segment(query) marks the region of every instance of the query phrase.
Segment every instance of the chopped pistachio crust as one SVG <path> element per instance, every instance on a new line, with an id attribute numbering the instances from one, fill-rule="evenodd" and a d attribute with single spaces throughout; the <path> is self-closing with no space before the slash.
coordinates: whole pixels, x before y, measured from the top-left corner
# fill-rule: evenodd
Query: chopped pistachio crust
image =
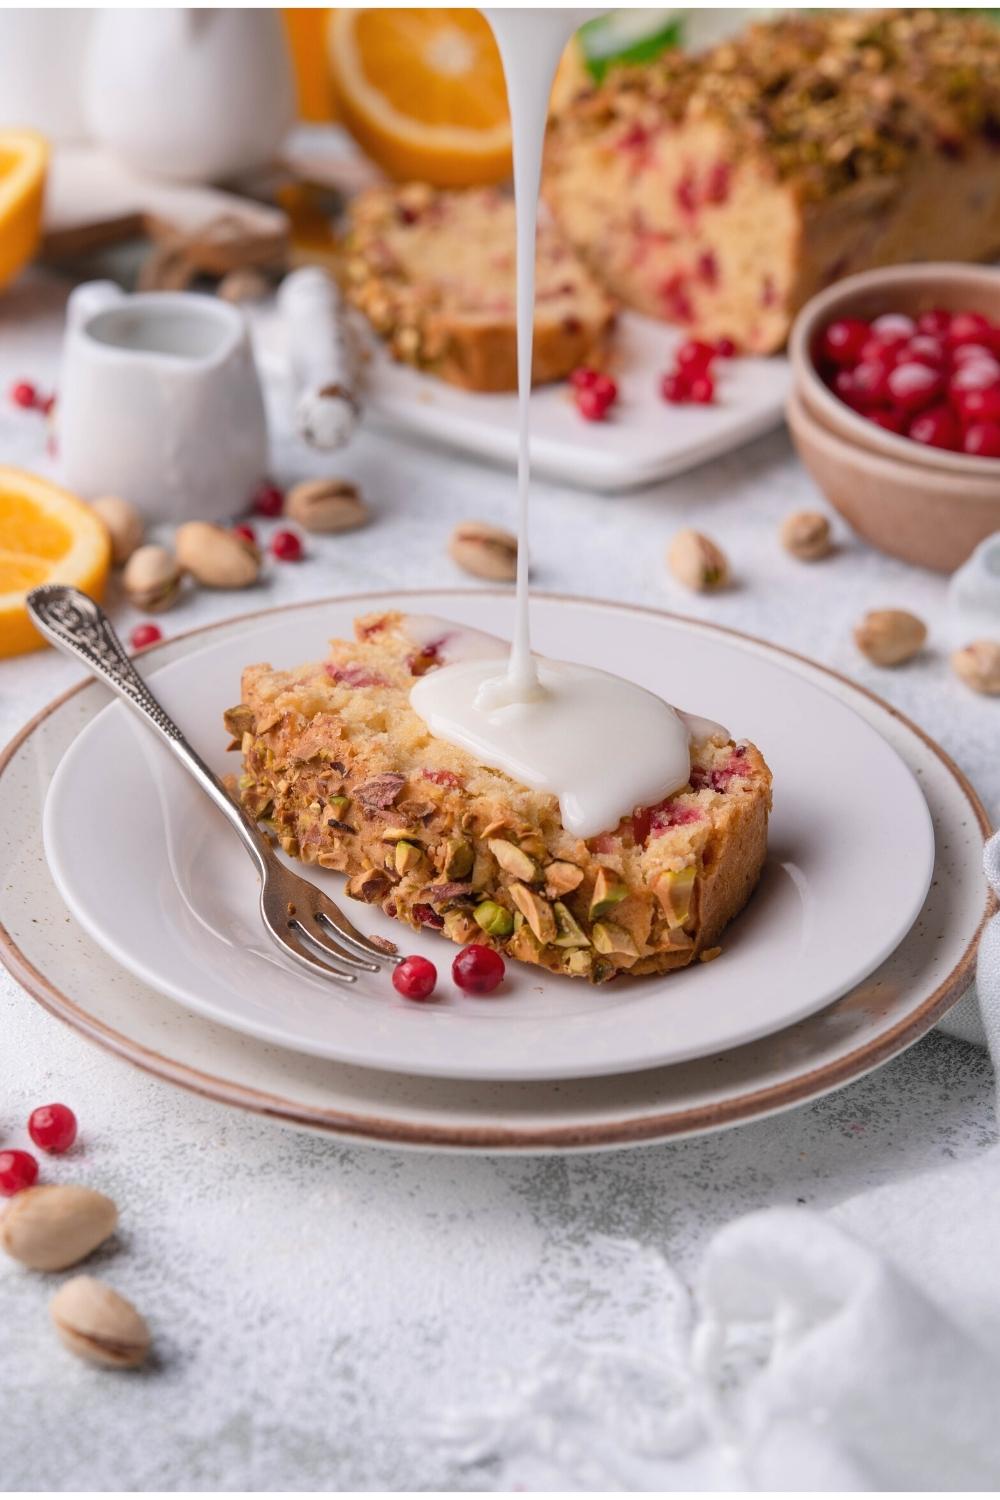
<path id="1" fill-rule="evenodd" d="M 1000 133 L 1000 28 L 965 12 L 931 8 L 899 11 L 805 12 L 750 26 L 742 35 L 699 56 L 670 51 L 654 65 L 617 70 L 599 87 L 582 92 L 553 127 L 601 131 L 611 119 L 633 122 L 648 108 L 657 118 L 688 122 L 711 119 L 733 131 L 745 150 L 763 150 L 781 178 L 796 178 L 805 197 L 825 197 L 858 180 L 896 174 L 921 151 L 961 152 L 963 146 L 980 140 L 996 146 Z"/>
<path id="2" fill-rule="evenodd" d="M 751 893 L 764 862 L 772 776 L 755 746 L 718 737 L 693 746 L 691 783 L 655 808 L 641 810 L 608 833 L 584 842 L 563 829 L 556 798 L 524 787 L 430 734 L 408 703 L 414 678 L 467 653 L 477 634 L 449 623 L 391 613 L 358 619 L 356 641 L 333 641 L 327 660 L 286 672 L 253 665 L 243 673 L 242 702 L 224 716 L 244 761 L 237 788 L 244 804 L 293 857 L 348 875 L 347 893 L 412 926 L 435 928 L 459 944 L 478 942 L 555 972 L 602 982 L 620 973 L 660 973 L 686 965 L 712 946 Z"/>
<path id="3" fill-rule="evenodd" d="M 343 280 L 348 298 L 365 316 L 397 360 L 417 366 L 459 386 L 482 391 L 514 391 L 517 385 L 515 308 L 516 288 L 515 224 L 513 199 L 495 188 L 444 192 L 418 182 L 397 187 L 369 189 L 352 202 L 343 260 Z M 602 360 L 614 320 L 614 305 L 551 222 L 538 226 L 533 380 L 536 384 L 565 378 L 575 367 Z"/>

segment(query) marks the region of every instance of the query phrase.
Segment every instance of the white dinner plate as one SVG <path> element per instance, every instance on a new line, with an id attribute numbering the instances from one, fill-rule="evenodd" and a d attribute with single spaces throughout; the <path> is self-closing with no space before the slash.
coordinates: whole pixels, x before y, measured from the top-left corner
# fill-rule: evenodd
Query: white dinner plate
<path id="1" fill-rule="evenodd" d="M 454 947 L 433 933 L 411 934 L 373 909 L 349 901 L 353 919 L 433 958 L 441 973 L 439 1005 L 416 1006 L 397 997 L 384 974 L 341 988 L 298 973 L 271 946 L 258 925 L 255 869 L 222 818 L 123 704 L 111 704 L 74 742 L 55 775 L 45 807 L 45 850 L 60 892 L 83 927 L 116 960 L 145 982 L 203 1016 L 277 1045 L 360 1066 L 457 1079 L 534 1080 L 621 1073 L 715 1053 L 777 1030 L 826 1005 L 870 973 L 901 941 L 923 906 L 933 866 L 934 842 L 927 807 L 911 771 L 881 736 L 838 697 L 786 667 L 768 648 L 702 624 L 611 605 L 542 597 L 533 603 L 537 647 L 548 654 L 628 670 L 642 684 L 755 740 L 774 769 L 775 795 L 768 865 L 749 907 L 726 934 L 721 958 L 674 974 L 593 987 L 512 963 L 504 989 L 489 1000 L 460 997 L 447 978 Z M 350 632 L 353 615 L 398 601 L 397 596 L 374 596 L 266 616 L 149 675 L 152 685 L 206 759 L 220 772 L 239 766 L 224 750 L 221 711 L 239 700 L 240 669 L 254 660 L 288 666 L 321 654 L 325 637 Z M 510 597 L 421 593 L 403 601 L 416 611 L 443 614 L 501 634 L 509 625 Z M 342 879 L 324 871 L 309 872 L 341 900 Z"/>

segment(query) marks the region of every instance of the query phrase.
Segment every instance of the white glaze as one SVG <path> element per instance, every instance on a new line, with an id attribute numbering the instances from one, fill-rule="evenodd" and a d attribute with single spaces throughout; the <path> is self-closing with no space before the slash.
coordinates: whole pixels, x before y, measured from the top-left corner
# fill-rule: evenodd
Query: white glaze
<path id="1" fill-rule="evenodd" d="M 578 837 L 589 838 L 616 827 L 620 818 L 638 807 L 656 804 L 686 784 L 690 773 L 690 728 L 683 717 L 658 697 L 625 680 L 590 667 L 535 658 L 539 695 L 527 702 L 506 700 L 495 689 L 507 686 L 501 658 L 454 664 L 420 678 L 411 693 L 411 703 L 434 734 L 466 749 L 482 763 L 498 767 L 524 785 L 558 796 L 563 826 Z"/>
<path id="2" fill-rule="evenodd" d="M 578 10 L 486 10 L 503 62 L 511 113 L 517 226 L 518 451 L 518 554 L 514 635 L 504 671 L 502 659 L 461 663 L 449 652 L 450 662 L 417 681 L 410 703 L 437 736 L 466 749 L 484 763 L 537 790 L 557 795 L 565 828 L 587 839 L 613 828 L 636 808 L 658 802 L 687 783 L 690 772 L 690 740 L 725 731 L 703 720 L 692 727 L 674 708 L 633 683 L 589 667 L 537 660 L 531 653 L 529 591 L 529 415 L 534 317 L 535 241 L 543 143 L 550 90 L 558 61 L 569 38 L 590 12 Z"/>

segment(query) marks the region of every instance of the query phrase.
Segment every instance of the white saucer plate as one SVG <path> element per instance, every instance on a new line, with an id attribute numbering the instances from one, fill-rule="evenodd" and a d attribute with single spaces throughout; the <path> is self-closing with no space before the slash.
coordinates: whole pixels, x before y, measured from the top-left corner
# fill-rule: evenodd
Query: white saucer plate
<path id="1" fill-rule="evenodd" d="M 396 996 L 384 973 L 341 987 L 298 972 L 270 943 L 259 924 L 256 871 L 221 816 L 123 704 L 113 704 L 77 738 L 57 771 L 44 810 L 45 849 L 56 884 L 76 919 L 119 965 L 194 1012 L 261 1040 L 342 1063 L 451 1079 L 528 1081 L 623 1073 L 711 1055 L 791 1025 L 856 986 L 898 946 L 924 906 L 935 855 L 928 807 L 911 771 L 876 729 L 837 695 L 803 677 L 768 649 L 704 625 L 604 604 L 539 597 L 533 605 L 537 645 L 546 654 L 628 672 L 644 685 L 747 736 L 761 747 L 775 774 L 775 800 L 766 873 L 747 910 L 724 937 L 721 958 L 675 973 L 596 988 L 513 963 L 503 989 L 490 999 L 462 997 L 449 980 L 455 947 L 430 930 L 416 934 L 344 896 L 341 876 L 311 871 L 364 929 L 382 933 L 433 959 L 440 973 L 440 1004 L 417 1006 Z M 226 753 L 221 711 L 238 700 L 241 669 L 256 660 L 287 667 L 321 655 L 329 635 L 350 635 L 355 614 L 399 602 L 394 595 L 274 613 L 233 637 L 207 635 L 203 648 L 149 674 L 153 688 L 216 771 L 238 770 L 238 758 Z M 509 625 L 510 597 L 425 594 L 411 598 L 412 608 L 503 634 Z"/>
<path id="2" fill-rule="evenodd" d="M 902 943 L 867 980 L 816 1014 L 759 1041 L 696 1061 L 625 1075 L 553 1083 L 470 1083 L 415 1077 L 324 1061 L 247 1037 L 180 1007 L 115 963 L 68 914 L 45 862 L 41 838 L 42 809 L 56 766 L 109 701 L 106 690 L 86 680 L 45 708 L 0 755 L 0 823 L 6 831 L 5 878 L 0 884 L 0 957 L 32 997 L 94 1044 L 181 1088 L 288 1125 L 358 1143 L 470 1153 L 561 1153 L 615 1148 L 700 1134 L 763 1118 L 820 1096 L 863 1076 L 916 1042 L 962 997 L 971 982 L 979 931 L 995 907 L 985 889 L 980 859 L 989 821 L 974 791 L 946 755 L 903 716 L 853 683 L 779 648 L 753 643 L 757 651 L 839 697 L 891 743 L 920 782 L 934 820 L 935 870 L 924 910 Z M 240 618 L 165 641 L 144 659 L 149 666 L 177 662 L 210 641 L 242 639 L 259 617 Z M 448 599 L 449 612 L 457 614 L 467 593 Z M 312 617 L 316 605 L 287 610 Z"/>
<path id="3" fill-rule="evenodd" d="M 615 373 L 621 395 L 610 420 L 596 423 L 584 421 L 572 403 L 566 383 L 536 389 L 531 396 L 532 468 L 537 475 L 597 492 L 622 492 L 671 477 L 738 447 L 781 424 L 790 384 L 790 369 L 785 356 L 740 358 L 716 361 L 717 399 L 710 405 L 670 405 L 660 396 L 660 382 L 684 336 L 673 328 L 635 314 L 622 314 L 617 339 Z M 368 398 L 372 414 L 393 428 L 514 467 L 517 459 L 517 397 L 464 391 L 392 360 L 380 343 L 373 350 L 368 380 Z"/>

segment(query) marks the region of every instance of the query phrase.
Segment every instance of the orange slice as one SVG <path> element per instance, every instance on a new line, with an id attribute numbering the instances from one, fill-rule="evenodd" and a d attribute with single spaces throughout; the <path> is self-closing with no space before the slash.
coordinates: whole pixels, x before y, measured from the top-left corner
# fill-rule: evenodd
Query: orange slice
<path id="1" fill-rule="evenodd" d="M 37 649 L 46 644 L 31 624 L 25 605 L 27 592 L 45 582 L 69 583 L 98 599 L 102 596 L 110 565 L 110 541 L 104 524 L 83 501 L 43 479 L 15 469 L 0 467 L 0 658 Z"/>
<path id="2" fill-rule="evenodd" d="M 337 9 L 330 12 L 327 35 L 332 80 L 339 116 L 370 157 L 390 175 L 399 179 L 417 179 L 445 187 L 485 184 L 505 179 L 511 171 L 511 142 L 505 83 L 499 52 L 488 24 L 479 11 L 471 9 Z"/>
<path id="3" fill-rule="evenodd" d="M 6 285 L 31 259 L 39 238 L 48 149 L 43 138 L 32 131 L 0 130 L 0 287 Z"/>

